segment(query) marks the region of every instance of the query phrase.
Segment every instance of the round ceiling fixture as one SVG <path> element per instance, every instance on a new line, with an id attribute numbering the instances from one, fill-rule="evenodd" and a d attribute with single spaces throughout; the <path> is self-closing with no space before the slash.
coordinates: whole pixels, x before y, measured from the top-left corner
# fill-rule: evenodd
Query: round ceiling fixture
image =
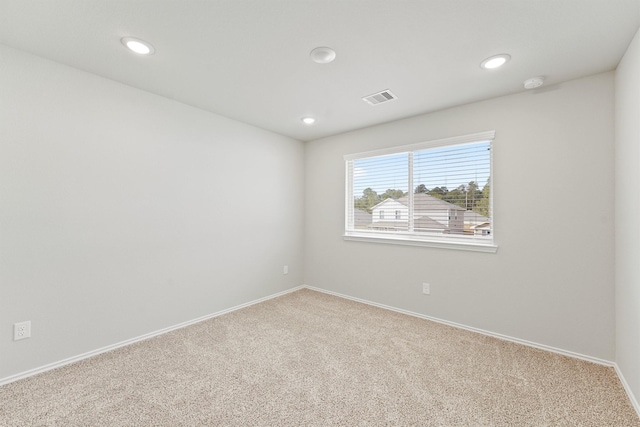
<path id="1" fill-rule="evenodd" d="M 132 51 L 138 54 L 145 55 L 149 55 L 154 53 L 155 51 L 154 47 L 149 43 L 143 40 L 132 37 L 123 37 L 121 40 L 122 44 Z"/>
<path id="2" fill-rule="evenodd" d="M 543 76 L 539 76 L 537 77 L 531 78 L 527 80 L 523 83 L 525 89 L 534 89 L 539 87 L 543 85 L 544 81 L 544 77 Z"/>
<path id="3" fill-rule="evenodd" d="M 503 65 L 511 59 L 511 56 L 508 54 L 501 54 L 495 55 L 490 57 L 486 59 L 480 64 L 481 68 L 486 69 L 494 69 L 499 67 Z"/>
<path id="4" fill-rule="evenodd" d="M 317 120 L 313 117 L 303 117 L 301 120 L 304 124 L 309 125 L 311 125 L 315 123 L 316 121 Z"/>
<path id="5" fill-rule="evenodd" d="M 336 52 L 332 49 L 328 47 L 317 47 L 310 52 L 310 56 L 313 61 L 320 64 L 324 64 L 332 62 L 336 57 Z"/>

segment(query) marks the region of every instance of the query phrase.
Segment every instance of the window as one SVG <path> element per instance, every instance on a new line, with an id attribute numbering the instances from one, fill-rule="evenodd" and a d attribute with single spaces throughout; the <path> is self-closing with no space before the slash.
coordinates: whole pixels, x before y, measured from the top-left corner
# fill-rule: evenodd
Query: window
<path id="1" fill-rule="evenodd" d="M 479 133 L 417 144 L 345 156 L 346 168 L 346 209 L 345 240 L 353 240 L 453 248 L 492 252 L 497 250 L 494 240 L 492 210 L 492 146 L 494 131 Z M 396 216 L 385 215 L 385 211 L 392 211 Z"/>

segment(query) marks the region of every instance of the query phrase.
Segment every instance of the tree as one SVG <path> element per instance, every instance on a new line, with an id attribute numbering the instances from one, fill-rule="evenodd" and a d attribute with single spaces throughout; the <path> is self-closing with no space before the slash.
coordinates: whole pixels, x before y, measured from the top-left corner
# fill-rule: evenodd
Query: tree
<path id="1" fill-rule="evenodd" d="M 422 193 L 428 193 L 429 191 L 425 185 L 426 184 L 421 184 L 417 186 L 414 192 L 415 194 Z"/>
<path id="2" fill-rule="evenodd" d="M 480 193 L 481 196 L 473 210 L 481 215 L 489 217 L 490 213 L 490 180 L 487 180 L 487 182 Z"/>
<path id="3" fill-rule="evenodd" d="M 474 210 L 477 205 L 482 198 L 482 191 L 480 190 L 478 185 L 475 181 L 471 181 L 466 187 L 465 192 L 466 190 L 466 210 Z"/>
<path id="4" fill-rule="evenodd" d="M 455 189 L 446 193 L 443 197 L 443 200 L 461 207 L 466 209 L 466 189 L 464 185 L 460 185 Z"/>
<path id="5" fill-rule="evenodd" d="M 467 197 L 466 210 L 472 210 L 475 206 L 477 202 L 481 195 L 477 183 L 474 181 L 470 181 L 466 189 L 467 193 Z"/>
<path id="6" fill-rule="evenodd" d="M 405 194 L 402 190 L 392 189 L 388 189 L 379 197 L 383 200 L 388 199 L 386 198 L 398 199 L 404 196 L 405 196 Z"/>
<path id="7" fill-rule="evenodd" d="M 482 193 L 475 181 L 471 181 L 468 185 L 462 184 L 452 191 L 445 191 L 447 187 L 436 187 L 428 193 L 432 195 L 432 196 L 440 198 L 443 200 L 461 207 L 467 210 L 473 210 L 482 198 Z"/>
<path id="8" fill-rule="evenodd" d="M 354 205 L 356 209 L 360 209 L 371 213 L 371 208 L 377 204 L 382 200 L 380 196 L 374 190 L 369 187 L 363 190 L 363 194 L 360 198 L 356 198 Z"/>
<path id="9" fill-rule="evenodd" d="M 444 187 L 435 187 L 430 191 L 427 193 L 430 195 L 437 198 L 444 199 L 448 192 L 448 191 L 447 187 L 443 186 Z"/>

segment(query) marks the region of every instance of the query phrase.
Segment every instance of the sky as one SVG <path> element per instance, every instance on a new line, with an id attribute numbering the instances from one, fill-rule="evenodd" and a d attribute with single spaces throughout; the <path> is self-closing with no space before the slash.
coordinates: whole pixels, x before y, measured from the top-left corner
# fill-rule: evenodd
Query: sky
<path id="1" fill-rule="evenodd" d="M 446 186 L 450 191 L 462 184 L 466 185 L 471 181 L 475 181 L 481 190 L 487 182 L 490 172 L 490 142 L 486 141 L 414 151 L 413 179 L 414 183 L 413 188 L 423 183 L 430 191 L 435 187 Z M 388 189 L 399 189 L 408 192 L 408 163 L 409 153 L 396 154 L 353 160 L 354 188 L 354 197 L 358 198 L 363 194 L 363 190 L 369 187 L 381 195 Z"/>

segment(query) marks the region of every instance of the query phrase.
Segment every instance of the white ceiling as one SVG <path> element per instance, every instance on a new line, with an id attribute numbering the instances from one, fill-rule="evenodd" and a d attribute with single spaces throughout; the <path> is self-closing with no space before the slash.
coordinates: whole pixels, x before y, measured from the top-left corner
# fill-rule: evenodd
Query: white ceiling
<path id="1" fill-rule="evenodd" d="M 466 103 L 522 91 L 524 79 L 543 74 L 548 85 L 615 68 L 640 24 L 640 0 L 190 0 L 0 0 L 0 43 L 228 117 L 304 141 Z M 119 40 L 126 35 L 144 39 L 155 45 L 156 54 L 144 57 L 128 52 Z M 329 46 L 338 53 L 335 62 L 323 65 L 310 61 L 309 52 L 317 46 Z M 489 71 L 478 67 L 482 59 L 498 53 L 510 53 L 513 59 L 501 69 Z M 361 97 L 389 88 L 399 99 L 375 106 L 365 103 Z M 299 118 L 309 115 L 318 117 L 315 126 L 303 125 Z"/>

